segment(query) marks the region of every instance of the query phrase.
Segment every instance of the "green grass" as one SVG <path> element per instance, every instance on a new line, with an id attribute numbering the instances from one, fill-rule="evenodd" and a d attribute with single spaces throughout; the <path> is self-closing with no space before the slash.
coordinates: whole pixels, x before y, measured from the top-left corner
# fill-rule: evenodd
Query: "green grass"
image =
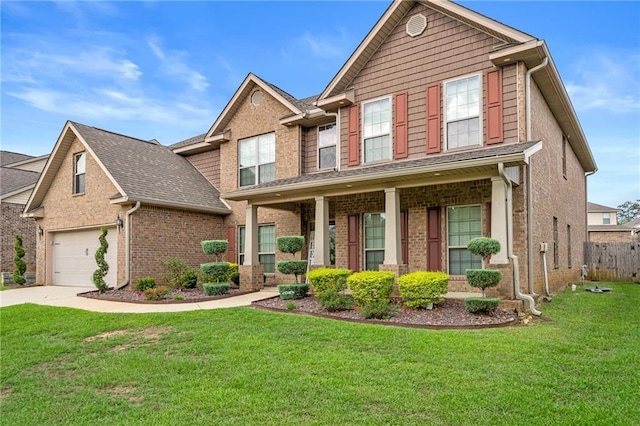
<path id="1" fill-rule="evenodd" d="M 2 285 L 0 285 L 0 291 L 3 291 L 9 289 L 9 287 Z"/>
<path id="2" fill-rule="evenodd" d="M 545 319 L 527 326 L 479 330 L 423 330 L 339 322 L 334 320 L 261 311 L 248 308 L 157 314 L 100 314 L 71 309 L 29 305 L 14 306 L 0 309 L 1 351 L 2 425 L 62 424 L 157 425 L 224 424 L 295 425 L 388 425 L 411 424 L 454 425 L 504 424 L 553 425 L 628 425 L 640 423 L 638 392 L 640 388 L 639 285 L 606 283 L 613 291 L 607 294 L 564 292 L 542 307 Z"/>

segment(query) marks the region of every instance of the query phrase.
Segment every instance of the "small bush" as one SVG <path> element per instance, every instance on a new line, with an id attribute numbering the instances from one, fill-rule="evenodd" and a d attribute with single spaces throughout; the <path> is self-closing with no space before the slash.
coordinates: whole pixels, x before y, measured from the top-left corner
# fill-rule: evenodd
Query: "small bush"
<path id="1" fill-rule="evenodd" d="M 216 262 L 219 258 L 219 255 L 225 253 L 228 247 L 228 240 L 205 240 L 201 241 L 201 245 L 202 249 L 205 254 L 212 254 L 216 256 Z"/>
<path id="2" fill-rule="evenodd" d="M 304 248 L 305 240 L 303 236 L 281 236 L 276 239 L 278 250 L 284 253 L 294 254 L 301 251 Z"/>
<path id="3" fill-rule="evenodd" d="M 444 296 L 447 292 L 449 276 L 443 272 L 431 272 L 419 271 L 404 275 L 398 278 L 398 288 L 402 298 L 408 308 L 414 309 L 421 308 L 426 308 L 431 304 L 436 304 L 445 300 Z"/>
<path id="4" fill-rule="evenodd" d="M 156 283 L 154 278 L 148 277 L 146 278 L 139 278 L 137 281 L 136 286 L 136 290 L 144 292 L 146 289 L 150 288 L 154 288 L 156 287 Z"/>
<path id="5" fill-rule="evenodd" d="M 13 272 L 13 283 L 20 285 L 24 285 L 26 282 L 24 275 L 26 271 L 26 264 L 22 258 L 25 256 L 25 251 L 23 247 L 23 240 L 21 235 L 15 235 L 14 252 L 14 256 L 13 260 L 14 262 L 15 268 Z"/>
<path id="6" fill-rule="evenodd" d="M 335 293 L 327 293 L 321 297 L 317 297 L 319 303 L 323 307 L 330 312 L 335 312 L 339 311 L 350 310 L 354 308 L 355 303 L 353 297 L 348 295 Z"/>
<path id="7" fill-rule="evenodd" d="M 204 293 L 208 296 L 216 296 L 225 294 L 229 291 L 230 287 L 229 283 L 203 283 L 203 289 Z"/>
<path id="8" fill-rule="evenodd" d="M 163 282 L 175 289 L 188 288 L 193 288 L 196 286 L 191 287 L 193 278 L 192 277 L 195 271 L 196 279 L 197 281 L 197 270 L 196 270 L 184 260 L 176 257 L 169 257 L 162 262 L 162 266 L 163 272 L 162 276 Z"/>
<path id="9" fill-rule="evenodd" d="M 389 301 L 392 292 L 395 275 L 393 272 L 385 271 L 365 271 L 352 274 L 347 279 L 347 283 L 352 292 L 353 297 L 356 303 L 362 307 L 367 304 L 384 300 Z"/>
<path id="10" fill-rule="evenodd" d="M 306 273 L 308 261 L 306 260 L 288 260 L 284 261 L 277 261 L 277 267 L 278 271 L 284 274 L 288 275 L 293 274 L 295 277 L 295 282 L 298 283 L 298 276 Z"/>
<path id="11" fill-rule="evenodd" d="M 194 268 L 189 268 L 182 277 L 181 281 L 182 285 L 183 288 L 192 289 L 197 287 L 198 275 L 198 270 Z"/>
<path id="12" fill-rule="evenodd" d="M 168 294 L 169 296 L 169 291 L 166 287 L 162 286 L 158 287 L 148 288 L 142 292 L 144 293 L 143 294 L 147 300 L 161 300 L 165 299 Z"/>
<path id="13" fill-rule="evenodd" d="M 359 312 L 362 317 L 368 319 L 386 319 L 390 318 L 394 316 L 396 312 L 396 307 L 388 300 L 378 300 L 366 304 L 361 307 Z"/>
<path id="14" fill-rule="evenodd" d="M 175 295 L 174 298 L 176 300 L 183 300 L 185 299 L 184 296 L 180 295 Z"/>
<path id="15" fill-rule="evenodd" d="M 239 286 L 239 267 L 237 263 L 229 263 L 229 269 L 226 277 L 224 281 L 232 283 L 236 286 Z"/>
<path id="16" fill-rule="evenodd" d="M 202 272 L 213 279 L 217 282 L 224 282 L 227 276 L 228 272 L 230 268 L 230 263 L 226 262 L 212 262 L 206 263 L 200 265 Z"/>
<path id="17" fill-rule="evenodd" d="M 484 298 L 486 294 L 486 288 L 496 286 L 500 281 L 502 276 L 500 270 L 490 269 L 467 269 L 466 272 L 467 281 L 470 286 L 482 289 L 483 293 Z"/>
<path id="18" fill-rule="evenodd" d="M 294 310 L 298 307 L 297 306 L 295 303 L 291 302 L 289 302 L 286 307 L 289 310 Z"/>
<path id="19" fill-rule="evenodd" d="M 473 254 L 481 256 L 484 259 L 491 255 L 496 254 L 500 251 L 501 247 L 500 242 L 496 239 L 485 237 L 477 237 L 472 239 L 467 243 L 467 247 L 469 251 Z"/>
<path id="20" fill-rule="evenodd" d="M 278 289 L 281 299 L 287 300 L 294 299 L 301 299 L 305 297 L 309 289 L 309 284 L 289 284 L 287 285 L 279 285 Z"/>
<path id="21" fill-rule="evenodd" d="M 500 299 L 496 298 L 484 298 L 473 297 L 464 299 L 465 306 L 468 312 L 473 313 L 490 313 L 496 310 L 500 303 Z"/>
<path id="22" fill-rule="evenodd" d="M 307 274 L 307 278 L 309 281 L 317 298 L 321 298 L 328 294 L 336 294 L 343 293 L 347 288 L 347 277 L 351 275 L 351 271 L 347 269 L 318 268 L 311 271 Z"/>

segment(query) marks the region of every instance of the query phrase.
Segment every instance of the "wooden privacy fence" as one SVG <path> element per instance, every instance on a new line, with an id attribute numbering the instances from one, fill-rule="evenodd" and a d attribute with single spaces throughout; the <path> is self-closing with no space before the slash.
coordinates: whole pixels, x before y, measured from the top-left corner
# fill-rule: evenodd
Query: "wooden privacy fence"
<path id="1" fill-rule="evenodd" d="M 640 243 L 603 243 L 585 242 L 585 258 L 588 271 L 587 279 L 599 281 L 640 281 Z"/>

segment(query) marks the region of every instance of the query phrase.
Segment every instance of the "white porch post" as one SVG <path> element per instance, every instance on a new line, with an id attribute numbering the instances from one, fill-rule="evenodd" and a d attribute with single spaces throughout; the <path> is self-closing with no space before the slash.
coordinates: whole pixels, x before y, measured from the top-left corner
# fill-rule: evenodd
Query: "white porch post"
<path id="1" fill-rule="evenodd" d="M 403 264 L 401 244 L 400 202 L 399 193 L 396 188 L 387 188 L 385 191 L 385 242 L 384 265 L 399 265 Z"/>
<path id="2" fill-rule="evenodd" d="M 257 211 L 257 207 L 250 204 L 246 207 L 245 237 L 245 242 L 244 265 L 259 265 L 258 252 L 258 230 Z"/>
<path id="3" fill-rule="evenodd" d="M 330 265 L 329 229 L 329 205 L 328 201 L 325 197 L 321 196 L 315 198 L 316 203 L 315 210 L 315 238 L 314 242 L 315 246 L 314 256 L 312 261 L 312 265 L 317 266 L 326 266 Z"/>
<path id="4" fill-rule="evenodd" d="M 507 229 L 507 214 L 512 215 L 511 205 L 507 203 L 508 193 L 507 195 L 508 188 L 501 176 L 491 177 L 492 184 L 491 219 L 491 237 L 499 241 L 501 245 L 501 250 L 496 254 L 491 256 L 490 264 L 508 264 L 509 260 L 507 257 L 507 233 L 512 231 Z"/>

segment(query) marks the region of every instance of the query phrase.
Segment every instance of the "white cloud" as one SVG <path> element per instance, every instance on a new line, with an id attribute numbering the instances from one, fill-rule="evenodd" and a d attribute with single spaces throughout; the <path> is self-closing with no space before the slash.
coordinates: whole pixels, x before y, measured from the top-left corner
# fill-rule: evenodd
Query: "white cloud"
<path id="1" fill-rule="evenodd" d="M 343 50 L 341 40 L 337 39 L 334 37 L 325 37 L 312 34 L 306 31 L 298 40 L 312 52 L 315 56 L 324 57 L 338 57 L 343 55 Z"/>
<path id="2" fill-rule="evenodd" d="M 640 111 L 640 54 L 618 54 L 615 58 L 605 53 L 597 53 L 582 59 L 570 70 L 573 77 L 567 81 L 566 88 L 576 109 L 584 111 L 593 110 L 604 110 L 614 113 L 626 113 Z"/>
<path id="3" fill-rule="evenodd" d="M 181 51 L 163 50 L 161 46 L 161 41 L 157 38 L 151 38 L 147 43 L 152 52 L 162 63 L 161 69 L 168 75 L 179 79 L 188 84 L 193 91 L 204 92 L 209 86 L 206 77 L 200 73 L 190 68 L 186 62 L 187 54 Z"/>

